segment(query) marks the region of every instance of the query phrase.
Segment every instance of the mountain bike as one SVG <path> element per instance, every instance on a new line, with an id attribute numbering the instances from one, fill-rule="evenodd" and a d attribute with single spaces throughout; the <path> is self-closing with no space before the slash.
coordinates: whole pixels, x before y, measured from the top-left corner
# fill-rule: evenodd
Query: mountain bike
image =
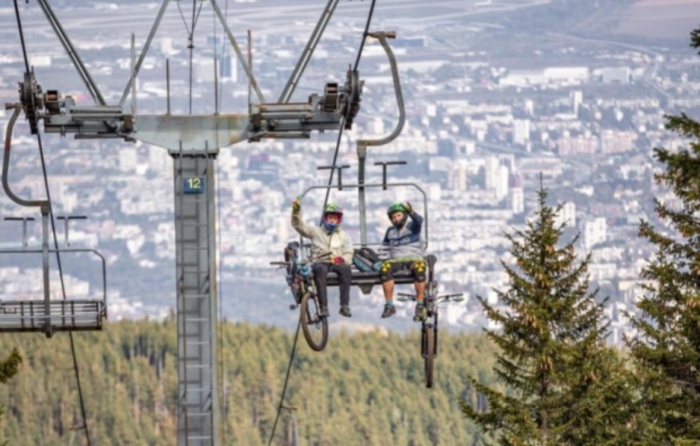
<path id="1" fill-rule="evenodd" d="M 316 292 L 311 268 L 313 263 L 323 258 L 329 257 L 330 253 L 325 253 L 305 259 L 299 257 L 298 243 L 292 241 L 285 250 L 285 261 L 270 262 L 271 265 L 286 267 L 286 279 L 291 291 L 294 302 L 290 307 L 291 311 L 300 307 L 300 322 L 304 336 L 310 348 L 316 351 L 322 351 L 326 346 L 328 339 L 328 323 L 327 318 L 320 315 L 320 301 Z"/>
<path id="2" fill-rule="evenodd" d="M 438 312 L 439 304 L 450 302 L 460 302 L 464 300 L 463 293 L 438 295 L 437 292 L 437 283 L 431 277 L 426 288 L 424 304 L 426 308 L 426 316 L 421 322 L 421 355 L 424 359 L 424 363 L 425 383 L 427 388 L 432 388 L 434 380 L 434 361 L 437 356 L 438 350 Z M 410 301 L 416 301 L 416 295 L 407 293 L 397 293 L 399 301 L 403 302 Z"/>

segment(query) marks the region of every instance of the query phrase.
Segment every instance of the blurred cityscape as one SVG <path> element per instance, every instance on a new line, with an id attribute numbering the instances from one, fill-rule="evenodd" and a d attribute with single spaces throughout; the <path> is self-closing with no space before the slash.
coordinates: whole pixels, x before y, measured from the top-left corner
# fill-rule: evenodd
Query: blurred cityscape
<path id="1" fill-rule="evenodd" d="M 522 228 L 536 208 L 540 177 L 552 204 L 562 204 L 558 219 L 565 227 L 563 242 L 575 241 L 580 258 L 591 252 L 590 279 L 602 297 L 610 295 L 611 342 L 619 342 L 627 327 L 623 316 L 642 294 L 640 271 L 654 252 L 637 234 L 640 219 L 663 225 L 655 216 L 653 199 L 674 201 L 671 192 L 654 184 L 654 146 L 680 150 L 689 142 L 665 130 L 664 115 L 699 112 L 700 60 L 686 44 L 692 25 L 683 30 L 675 20 L 687 16 L 686 9 L 658 24 L 676 31 L 659 36 L 637 36 L 614 17 L 637 17 L 657 11 L 655 2 L 601 1 L 568 9 L 567 20 L 559 20 L 560 8 L 572 1 L 485 1 L 387 2 L 377 7 L 373 29 L 398 31 L 398 38 L 390 42 L 398 61 L 408 121 L 397 141 L 368 152 L 370 182 L 380 182 L 382 170 L 371 165 L 378 161 L 406 160 L 408 165 L 389 168 L 389 181 L 415 183 L 426 193 L 428 209 L 418 188 L 371 189 L 368 194 L 370 242 L 379 242 L 388 224 L 384 209 L 393 200 L 409 200 L 419 212 L 429 214 L 428 249 L 438 256 L 438 278 L 443 289 L 468 295 L 467 304 L 447 306 L 443 321 L 457 329 L 472 330 L 487 324 L 475 295 L 498 305 L 496 290 L 509 285 L 501 263 L 512 263 L 506 234 Z M 45 135 L 46 158 L 55 215 L 86 215 L 89 219 L 70 223 L 70 245 L 99 249 L 108 259 L 109 318 L 165 317 L 174 307 L 173 163 L 164 149 L 144 144 Z M 292 326 L 298 315 L 289 311 L 283 274 L 268 265 L 296 235 L 289 223 L 289 203 L 308 187 L 327 183 L 329 173 L 316 168 L 331 163 L 337 136 L 335 132 L 306 140 L 245 143 L 221 150 L 217 174 L 222 312 L 229 319 Z M 156 15 L 158 3 L 92 2 L 57 2 L 55 10 L 109 103 L 117 103 L 128 80 L 130 64 L 129 32 L 142 41 Z M 276 98 L 291 73 L 325 2 L 260 2 L 233 2 L 230 24 L 243 47 L 245 28 L 252 28 L 254 72 L 267 98 Z M 212 114 L 215 102 L 223 113 L 246 112 L 248 82 L 221 30 L 214 31 L 211 9 L 203 8 L 201 22 L 212 30 L 195 43 L 191 112 Z M 170 8 L 138 77 L 138 110 L 142 113 L 164 113 L 166 97 L 165 64 L 168 58 L 173 70 L 171 88 L 173 113 L 189 113 L 189 49 L 176 7 Z M 338 163 L 352 166 L 343 174 L 343 183 L 354 184 L 357 167 L 356 140 L 388 135 L 398 119 L 389 63 L 380 45 L 369 39 L 359 70 L 365 82 L 360 114 L 341 142 Z M 341 3 L 294 97 L 301 101 L 331 79 L 342 81 L 359 45 L 367 2 Z M 23 5 L 28 53 L 40 84 L 89 103 L 79 79 L 36 5 Z M 36 140 L 21 121 L 14 132 L 10 184 L 26 198 L 43 198 L 45 193 Z M 0 8 L 0 100 L 15 103 L 24 68 L 12 7 Z M 41 297 L 40 257 L 9 255 L 0 257 L 0 290 L 5 299 Z M 69 297 L 99 297 L 102 287 L 97 263 L 78 254 L 64 266 Z M 411 308 L 401 307 L 398 320 L 380 321 L 382 292 L 378 287 L 368 296 L 353 290 L 353 320 L 343 325 L 406 327 Z M 330 196 L 345 209 L 344 227 L 359 244 L 357 191 L 349 187 Z M 21 224 L 1 222 L 0 245 L 5 249 L 21 247 Z M 325 192 L 319 189 L 304 197 L 305 219 L 318 219 Z M 2 194 L 0 216 L 37 216 L 35 210 L 18 208 Z M 595 15 L 608 17 L 608 33 L 587 25 Z M 31 247 L 40 242 L 40 224 L 29 224 Z M 9 112 L 0 112 L 3 135 Z M 215 59 L 221 86 L 214 86 Z M 57 274 L 51 287 L 60 299 Z"/>

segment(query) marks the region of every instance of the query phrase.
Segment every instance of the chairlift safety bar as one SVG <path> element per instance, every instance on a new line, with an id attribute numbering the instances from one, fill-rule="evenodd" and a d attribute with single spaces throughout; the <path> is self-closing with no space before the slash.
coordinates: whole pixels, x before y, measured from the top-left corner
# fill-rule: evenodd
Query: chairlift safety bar
<path id="1" fill-rule="evenodd" d="M 427 251 L 429 238 L 428 236 L 429 230 L 429 215 L 427 199 L 427 194 L 422 188 L 415 183 L 409 182 L 398 182 L 396 183 L 384 183 L 352 184 L 346 184 L 339 188 L 339 185 L 318 185 L 308 187 L 299 197 L 301 201 L 307 194 L 313 190 L 324 189 L 324 190 L 333 189 L 340 189 L 338 190 L 357 188 L 380 188 L 385 189 L 390 186 L 399 187 L 412 187 L 418 190 L 423 195 L 424 215 L 423 213 L 424 220 L 423 224 L 424 228 L 424 247 Z M 365 239 L 366 234 L 361 234 L 362 239 Z M 368 243 L 361 246 L 370 245 Z"/>

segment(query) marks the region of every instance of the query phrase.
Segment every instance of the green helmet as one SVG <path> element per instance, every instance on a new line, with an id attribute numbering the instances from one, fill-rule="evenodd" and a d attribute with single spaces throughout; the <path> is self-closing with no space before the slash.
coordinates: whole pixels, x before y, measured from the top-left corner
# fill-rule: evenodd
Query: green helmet
<path id="1" fill-rule="evenodd" d="M 325 207 L 323 214 L 322 222 L 322 226 L 328 231 L 333 231 L 337 229 L 340 225 L 342 221 L 343 211 L 341 207 L 335 204 L 331 203 Z M 334 214 L 338 216 L 338 220 L 337 223 L 332 223 L 326 220 L 329 214 Z"/>
<path id="2" fill-rule="evenodd" d="M 406 213 L 406 209 L 402 202 L 394 202 L 388 207 L 387 214 L 390 218 L 393 213 L 400 212 Z"/>
<path id="3" fill-rule="evenodd" d="M 339 206 L 333 203 L 329 203 L 325 208 L 324 211 L 324 215 L 327 214 L 337 214 L 342 215 L 343 213 L 343 209 Z"/>

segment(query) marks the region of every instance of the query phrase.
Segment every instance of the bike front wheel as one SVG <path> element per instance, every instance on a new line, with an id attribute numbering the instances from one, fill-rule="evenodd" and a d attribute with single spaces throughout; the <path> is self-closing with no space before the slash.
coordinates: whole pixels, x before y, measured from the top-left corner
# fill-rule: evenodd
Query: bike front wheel
<path id="1" fill-rule="evenodd" d="M 424 365 L 426 388 L 432 388 L 434 375 L 435 341 L 435 327 L 428 325 L 423 327 L 424 357 Z"/>
<path id="2" fill-rule="evenodd" d="M 317 296 L 310 293 L 305 293 L 301 300 L 300 311 L 300 318 L 303 334 L 309 346 L 316 351 L 321 351 L 325 348 L 328 338 L 328 323 L 327 318 L 320 316 L 320 308 Z"/>

